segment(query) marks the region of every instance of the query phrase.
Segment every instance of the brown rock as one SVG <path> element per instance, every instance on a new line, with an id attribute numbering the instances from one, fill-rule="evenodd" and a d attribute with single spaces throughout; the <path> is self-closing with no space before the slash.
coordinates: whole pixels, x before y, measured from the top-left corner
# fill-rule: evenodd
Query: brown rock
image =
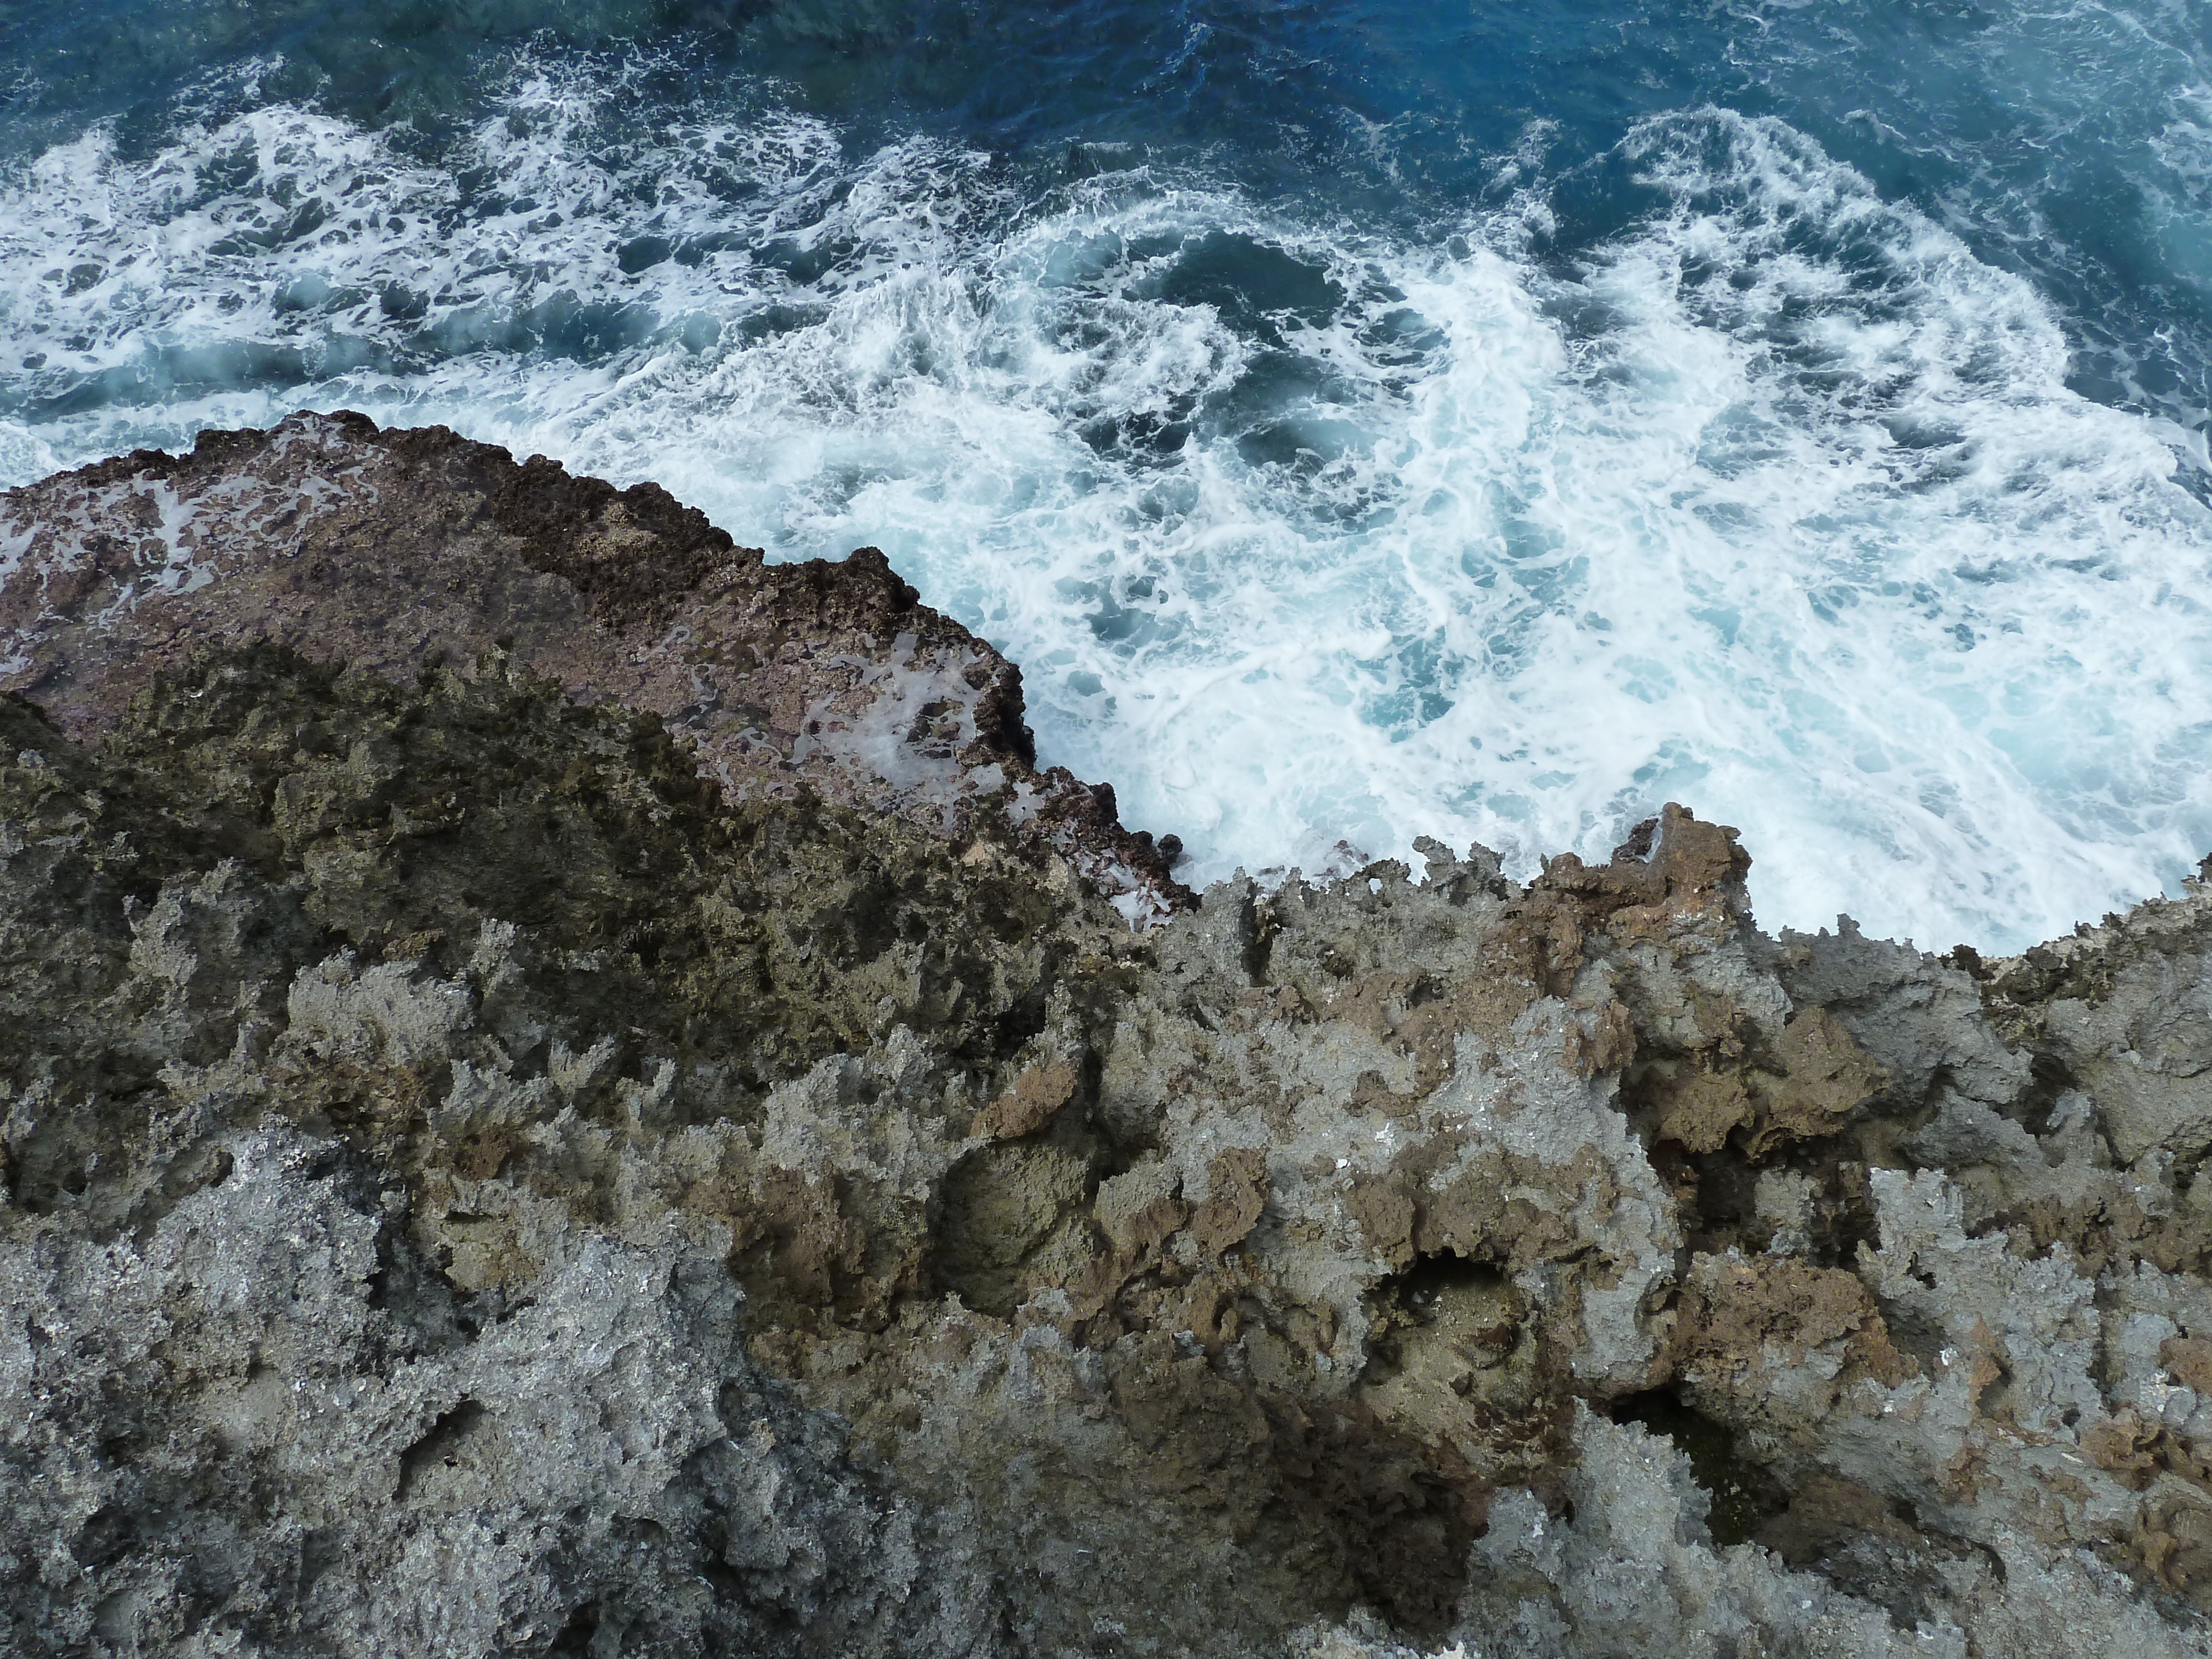
<path id="1" fill-rule="evenodd" d="M 981 836 L 1066 857 L 1134 916 L 1162 916 L 1192 902 L 1150 837 L 1131 836 L 1118 823 L 1112 791 L 1036 765 L 1017 667 L 956 623 L 923 605 L 874 548 L 842 561 L 773 565 L 651 483 L 623 489 L 434 428 L 384 431 L 362 416 L 297 414 L 270 431 L 205 432 L 185 456 L 143 451 L 0 495 L 0 541 L 21 549 L 0 577 L 0 689 L 29 696 L 71 738 L 97 741 L 139 690 L 205 647 L 268 641 L 404 684 L 432 661 L 469 673 L 495 645 L 584 702 L 611 702 L 661 720 L 735 799 L 811 788 L 830 802 L 890 811 L 954 842 Z"/>
<path id="2" fill-rule="evenodd" d="M 1074 1068 L 1063 1060 L 1024 1068 L 1009 1091 L 976 1115 L 969 1133 L 976 1137 L 993 1139 L 1016 1139 L 1031 1133 L 1047 1124 L 1075 1093 L 1079 1080 Z"/>
<path id="3" fill-rule="evenodd" d="M 1271 1189 L 1265 1155 L 1254 1148 L 1235 1148 L 1218 1155 L 1210 1164 L 1210 1190 L 1194 1216 L 1190 1230 L 1202 1254 L 1216 1257 L 1243 1241 L 1263 1212 Z"/>

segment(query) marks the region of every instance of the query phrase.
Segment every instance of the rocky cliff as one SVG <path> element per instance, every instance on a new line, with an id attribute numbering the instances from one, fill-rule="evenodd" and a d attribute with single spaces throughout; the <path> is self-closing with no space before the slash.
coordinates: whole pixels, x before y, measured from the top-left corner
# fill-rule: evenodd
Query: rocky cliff
<path id="1" fill-rule="evenodd" d="M 1735 835 L 1672 807 L 1596 869 L 1563 856 L 1523 887 L 1479 848 L 1320 885 L 1176 887 L 1168 849 L 1118 823 L 1109 793 L 1035 764 L 1013 666 L 915 600 L 878 558 L 774 568 L 650 489 L 620 492 L 443 434 L 301 416 L 270 434 L 211 434 L 186 459 L 138 454 L 0 501 L 0 1650 L 48 1653 L 1482 1656 L 2212 1653 L 2212 886 L 2002 962 L 1753 926 Z"/>

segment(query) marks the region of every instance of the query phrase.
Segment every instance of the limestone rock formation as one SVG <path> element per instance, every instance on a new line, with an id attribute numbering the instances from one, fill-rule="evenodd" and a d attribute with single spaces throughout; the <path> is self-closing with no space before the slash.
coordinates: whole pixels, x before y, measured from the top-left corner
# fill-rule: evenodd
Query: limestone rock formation
<path id="1" fill-rule="evenodd" d="M 2212 884 L 2003 962 L 1754 927 L 1734 833 L 1671 807 L 1598 868 L 1561 856 L 1524 887 L 1478 848 L 1325 884 L 1220 884 L 1181 915 L 1164 866 L 1109 817 L 1018 810 L 1083 787 L 1025 759 L 1011 668 L 908 598 L 864 613 L 838 574 L 748 562 L 658 496 L 574 483 L 526 536 L 496 504 L 504 461 L 460 441 L 305 419 L 46 483 L 0 502 L 14 692 L 0 712 L 0 1651 L 55 1654 L 398 1654 L 1856 1656 L 2212 1653 Z M 718 721 L 668 689 L 711 613 L 720 641 L 682 673 L 834 702 L 910 672 L 969 688 L 949 763 L 912 726 Z M 166 519 L 129 547 L 94 522 L 167 490 L 196 504 L 191 540 Z M 368 623 L 425 571 L 483 580 L 378 637 Z M 270 507 L 331 571 L 291 587 Z M 317 468 L 374 475 L 366 508 Z"/>
<path id="2" fill-rule="evenodd" d="M 1018 666 L 926 605 L 873 548 L 840 562 L 772 565 L 651 483 L 624 490 L 435 428 L 382 431 L 362 415 L 300 413 L 270 432 L 205 432 L 187 456 L 143 451 L 0 495 L 0 688 L 29 694 L 72 736 L 96 738 L 111 728 L 131 696 L 207 644 L 265 640 L 406 684 L 428 662 L 467 672 L 495 644 L 583 702 L 610 702 L 661 718 L 733 798 L 787 793 L 803 785 L 827 799 L 887 811 L 957 838 L 979 811 L 1067 856 L 1133 919 L 1164 915 L 1190 902 L 1170 872 L 1174 854 L 1120 826 L 1111 788 L 1035 767 Z"/>

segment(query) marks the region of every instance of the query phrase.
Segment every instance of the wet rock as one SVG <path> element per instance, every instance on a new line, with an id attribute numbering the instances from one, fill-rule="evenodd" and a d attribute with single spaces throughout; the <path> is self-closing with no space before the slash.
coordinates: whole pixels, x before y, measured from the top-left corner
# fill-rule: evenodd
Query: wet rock
<path id="1" fill-rule="evenodd" d="M 270 431 L 208 432 L 181 458 L 147 450 L 0 495 L 0 689 L 27 692 L 72 737 L 109 732 L 132 696 L 206 643 L 266 641 L 405 684 L 428 662 L 466 673 L 495 645 L 584 702 L 614 703 L 661 720 L 733 799 L 788 795 L 803 786 L 836 803 L 870 805 L 963 841 L 980 815 L 1020 847 L 1056 848 L 1136 917 L 1165 915 L 1191 902 L 1169 873 L 1174 854 L 1120 826 L 1111 788 L 1036 767 L 1018 666 L 919 599 L 872 547 L 841 561 L 773 565 L 649 483 L 624 490 L 435 428 L 382 431 L 363 416 L 297 414 Z"/>

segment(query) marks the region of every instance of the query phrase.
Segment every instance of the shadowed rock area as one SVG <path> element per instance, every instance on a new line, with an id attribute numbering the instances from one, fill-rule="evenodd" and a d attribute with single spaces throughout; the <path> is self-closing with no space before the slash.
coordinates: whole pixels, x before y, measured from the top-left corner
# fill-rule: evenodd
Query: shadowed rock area
<path id="1" fill-rule="evenodd" d="M 956 839 L 979 812 L 1069 858 L 1133 920 L 1167 914 L 1191 900 L 1170 873 L 1175 851 L 1119 825 L 1112 789 L 1036 765 L 1018 666 L 928 606 L 870 548 L 841 562 L 772 565 L 651 483 L 624 490 L 435 428 L 381 431 L 365 416 L 297 414 L 270 431 L 205 432 L 185 457 L 144 451 L 0 495 L 0 688 L 28 694 L 72 737 L 95 738 L 112 727 L 131 696 L 207 644 L 267 641 L 406 684 L 427 661 L 467 672 L 495 645 L 583 702 L 608 702 L 660 718 L 733 798 L 787 794 L 803 786 L 829 799 L 884 810 Z"/>
<path id="2" fill-rule="evenodd" d="M 219 434 L 183 462 L 140 456 L 0 498 L 13 682 L 0 722 L 0 1650 L 55 1654 L 1719 1656 L 2205 1654 L 2212 1593 L 2212 886 L 2002 962 L 1753 926 L 1735 834 L 1671 807 L 1599 868 L 1562 856 L 1527 887 L 1441 847 L 1328 885 L 1221 884 L 1179 915 L 1163 861 L 1085 791 L 1090 816 L 1020 810 L 1085 787 L 1027 759 L 1012 670 L 871 566 L 763 567 L 664 497 L 557 477 L 527 535 L 499 519 L 490 478 L 543 476 L 461 440 L 299 418 L 276 434 Z M 900 746 L 807 749 L 672 704 L 637 663 L 718 605 L 720 658 L 845 696 L 885 664 L 988 663 L 961 748 L 919 785 Z M 475 588 L 368 649 L 373 608 L 460 547 L 538 597 L 501 611 Z M 198 503 L 186 578 L 97 526 L 159 487 Z M 377 466 L 376 545 L 325 522 L 300 447 Z M 329 567 L 292 587 L 271 535 L 233 549 L 219 503 L 313 499 L 286 529 Z"/>

